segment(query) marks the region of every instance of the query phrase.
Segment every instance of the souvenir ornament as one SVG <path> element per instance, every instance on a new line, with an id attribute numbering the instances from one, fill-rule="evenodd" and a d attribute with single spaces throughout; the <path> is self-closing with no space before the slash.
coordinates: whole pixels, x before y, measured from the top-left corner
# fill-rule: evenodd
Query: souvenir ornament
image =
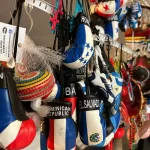
<path id="1" fill-rule="evenodd" d="M 136 19 L 140 18 L 142 15 L 142 8 L 139 2 L 137 1 L 133 1 L 135 2 L 132 2 L 130 7 L 132 16 Z"/>
<path id="2" fill-rule="evenodd" d="M 123 92 L 122 99 L 127 108 L 129 116 L 131 117 L 129 118 L 134 118 L 138 116 L 143 107 L 144 101 L 145 101 L 142 93 L 140 85 L 137 84 L 139 83 L 135 82 L 137 81 L 131 80 L 131 85 L 132 83 L 134 97 L 132 101 L 130 99 L 128 94 L 125 94 L 125 96 Z M 127 87 L 123 87 L 124 89 L 126 88 L 127 90 Z"/>
<path id="3" fill-rule="evenodd" d="M 101 86 L 108 92 L 109 97 L 107 101 L 105 99 L 104 104 L 104 106 L 106 102 L 107 109 L 109 109 L 110 124 L 114 125 L 113 126 L 113 129 L 108 136 L 107 134 L 106 137 L 103 147 L 104 146 L 105 146 L 111 141 L 114 136 L 114 134 L 118 128 L 119 127 L 120 119 L 120 114 L 119 110 L 121 94 L 122 86 L 122 81 L 119 74 L 115 72 L 109 73 L 109 71 L 110 70 L 114 70 L 111 64 L 109 66 L 109 70 L 108 69 L 104 60 L 105 59 L 108 65 L 109 63 L 109 59 L 107 62 L 107 56 L 106 58 L 105 52 L 101 51 L 98 45 L 96 46 L 95 47 L 96 62 L 97 78 L 99 75 L 99 79 L 98 77 L 96 82 L 96 78 L 93 76 L 94 78 L 92 79 L 95 79 L 90 81 L 93 82 L 94 85 Z M 100 73 L 101 68 L 98 65 L 98 57 L 100 58 L 101 62 L 100 66 L 103 66 L 103 70 L 105 69 L 106 74 L 102 73 Z M 104 77 L 102 78 L 106 80 L 101 80 L 104 82 L 99 82 L 101 77 Z M 108 80 L 109 79 L 111 79 L 112 83 Z M 109 84 L 106 84 L 107 79 Z M 102 86 L 103 84 L 105 85 L 104 87 Z M 116 102 L 115 100 L 116 98 Z"/>
<path id="4" fill-rule="evenodd" d="M 16 79 L 17 85 L 17 90 L 21 101 L 30 101 L 34 100 L 38 98 L 41 98 L 51 93 L 55 84 L 55 79 L 53 75 L 47 71 L 38 71 L 36 72 L 32 72 L 25 75 L 19 78 L 21 79 L 17 80 Z"/>
<path id="5" fill-rule="evenodd" d="M 104 2 L 103 1 L 97 4 L 98 5 L 94 4 L 92 4 L 94 5 L 90 7 L 95 7 L 95 9 L 92 8 L 92 10 L 98 14 L 102 17 L 107 18 L 111 17 L 123 6 L 129 1 L 127 0 L 114 0 L 110 1 L 108 0 Z"/>
<path id="6" fill-rule="evenodd" d="M 81 13 L 79 13 L 76 18 L 76 22 L 78 22 L 77 28 L 75 41 L 74 42 L 72 46 L 64 52 L 65 58 L 64 62 L 63 64 L 67 67 L 72 69 L 76 69 L 81 68 L 87 64 L 92 56 L 93 56 L 94 51 L 93 42 L 93 38 L 92 31 L 91 31 L 89 22 L 87 18 Z"/>
<path id="7" fill-rule="evenodd" d="M 79 99 L 79 131 L 82 142 L 86 145 L 92 146 L 100 144 L 103 140 L 103 136 L 102 131 L 103 131 L 101 123 L 101 118 L 99 114 L 100 105 L 100 101 L 99 98 L 92 95 L 83 95 L 82 99 Z M 92 125 L 91 123 L 92 121 Z"/>
<path id="8" fill-rule="evenodd" d="M 112 84 L 111 84 L 110 80 L 109 80 L 107 75 L 103 73 L 100 73 L 98 67 L 95 72 L 89 77 L 89 79 L 94 85 L 103 87 L 108 93 L 109 95 L 109 97 L 107 101 L 111 108 L 110 109 L 111 112 L 114 116 L 116 113 L 116 111 L 114 107 L 115 102 L 115 98 L 114 94 L 112 90 L 113 90 Z M 95 53 L 97 57 L 96 60 L 96 64 L 98 64 L 98 62 L 97 58 L 100 57 L 101 61 L 103 59 L 101 55 L 101 51 L 98 45 L 96 46 L 95 47 Z M 119 84 L 121 83 L 117 78 L 116 81 L 118 81 Z M 117 93 L 122 91 L 118 90 Z M 103 66 L 106 66 L 106 64 L 103 64 Z M 118 85 L 120 86 L 122 85 Z M 104 60 L 103 61 L 104 63 Z"/>
<path id="9" fill-rule="evenodd" d="M 133 67 L 133 79 L 140 83 L 142 90 L 142 91 L 144 95 L 145 96 L 149 95 L 150 90 L 149 86 L 150 80 L 150 65 L 149 61 L 150 63 L 149 59 L 150 60 L 147 56 L 143 55 L 145 56 L 138 56 L 135 61 L 135 65 Z"/>
<path id="10" fill-rule="evenodd" d="M 109 35 L 113 40 L 117 40 L 119 36 L 119 30 L 118 21 L 118 17 L 119 16 L 115 15 L 112 17 L 107 19 L 107 21 L 105 21 L 105 34 Z"/>
<path id="11" fill-rule="evenodd" d="M 49 131 L 49 135 L 47 143 L 47 146 L 49 150 L 69 150 L 75 150 L 76 148 L 76 143 L 77 131 L 76 126 L 74 121 L 71 117 L 71 103 L 62 101 L 63 102 L 56 101 L 58 102 L 54 101 L 56 102 L 49 102 L 48 105 L 50 108 L 49 114 L 48 114 L 50 130 Z"/>
<path id="12" fill-rule="evenodd" d="M 120 108 L 121 95 L 122 91 L 122 85 L 123 83 L 121 78 L 119 74 L 115 72 L 112 72 L 110 76 L 110 77 L 112 80 L 112 90 L 114 94 L 115 98 L 115 108 L 116 114 L 114 115 L 113 116 L 110 112 L 109 114 L 110 120 L 114 128 L 112 133 L 108 136 L 106 138 L 105 145 L 104 143 L 105 146 L 111 141 L 119 126 L 120 122 L 121 115 L 120 112 L 119 108 Z M 110 107 L 106 108 L 109 109 L 109 108 Z"/>
<path id="13" fill-rule="evenodd" d="M 16 149 L 22 149 L 26 147 L 31 144 L 31 143 L 34 139 L 36 134 L 36 128 L 34 122 L 26 116 L 21 104 L 18 96 L 16 87 L 15 82 L 13 79 L 13 71 L 12 69 L 2 68 L 1 66 L 0 71 L 1 76 L 0 81 L 0 87 L 1 97 L 0 112 L 1 116 L 0 123 L 1 127 L 0 128 L 0 142 L 3 146 L 5 148 L 9 150 Z"/>
<path id="14" fill-rule="evenodd" d="M 98 98 L 100 97 L 101 99 L 99 111 L 100 119 L 100 126 L 101 126 L 103 127 L 99 129 L 101 129 L 101 133 L 98 135 L 102 135 L 100 137 L 101 140 L 97 143 L 95 143 L 95 146 L 98 147 L 103 147 L 106 139 L 106 134 L 108 135 L 113 131 L 113 127 L 111 123 L 108 123 L 107 126 L 108 124 L 107 128 L 106 125 L 106 120 L 103 115 L 104 113 L 104 103 L 101 101 L 104 101 L 109 98 L 108 97 L 107 91 L 104 90 L 106 89 L 100 88 L 102 87 L 91 85 L 90 83 L 91 93 L 94 95 Z M 86 90 L 84 81 L 81 81 L 76 84 L 78 84 L 77 88 L 78 86 L 78 94 L 83 100 L 83 96 L 87 95 L 86 94 Z M 83 141 L 82 139 L 84 138 L 86 141 L 86 136 L 88 136 L 90 132 L 91 129 L 89 128 L 89 130 L 88 127 L 92 127 L 88 125 L 89 123 L 88 121 L 87 123 L 87 127 L 86 127 L 89 132 L 82 131 L 83 130 L 81 127 L 81 130 L 82 134 L 86 133 L 85 134 L 83 138 L 81 136 L 81 140 Z M 89 144 L 90 146 L 91 142 L 89 140 L 84 142 L 88 142 L 88 144 L 86 143 L 84 143 L 85 145 L 79 143 L 78 138 L 77 140 L 77 145 L 81 148 L 86 148 Z M 79 118 L 80 116 L 80 112 L 78 117 Z M 88 111 L 86 112 L 87 114 L 88 116 Z M 91 112 L 92 114 L 92 111 Z M 88 140 L 88 137 L 87 138 Z"/>

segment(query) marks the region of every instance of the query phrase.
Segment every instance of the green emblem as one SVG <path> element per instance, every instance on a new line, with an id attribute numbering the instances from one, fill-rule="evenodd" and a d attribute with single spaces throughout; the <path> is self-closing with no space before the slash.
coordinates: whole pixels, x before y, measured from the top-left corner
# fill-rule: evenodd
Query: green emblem
<path id="1" fill-rule="evenodd" d="M 98 133 L 95 133 L 90 136 L 90 141 L 95 143 L 99 141 L 100 137 Z"/>

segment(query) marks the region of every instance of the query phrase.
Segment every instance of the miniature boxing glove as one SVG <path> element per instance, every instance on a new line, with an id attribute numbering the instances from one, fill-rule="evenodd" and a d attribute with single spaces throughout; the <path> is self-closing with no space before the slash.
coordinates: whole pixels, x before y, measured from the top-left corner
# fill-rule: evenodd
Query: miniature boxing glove
<path id="1" fill-rule="evenodd" d="M 71 103 L 63 101 L 62 102 L 58 101 L 54 101 L 56 102 L 49 102 L 48 104 L 50 108 L 50 111 L 48 116 L 49 120 L 49 135 L 47 143 L 47 146 L 49 150 L 75 150 L 76 148 L 76 141 L 77 131 L 76 126 L 74 121 L 71 117 Z"/>
<path id="2" fill-rule="evenodd" d="M 92 31 L 91 30 L 89 21 L 86 16 L 81 13 L 79 13 L 76 18 L 76 25 L 75 29 L 77 29 L 76 34 L 75 40 L 72 46 L 64 52 L 65 57 L 64 64 L 67 67 L 72 69 L 76 69 L 81 68 L 87 64 L 90 59 L 93 55 L 94 51 L 94 47 Z"/>
<path id="3" fill-rule="evenodd" d="M 4 148 L 8 149 L 9 150 L 19 150 L 26 147 L 34 140 L 36 133 L 36 128 L 34 122 L 26 116 L 21 104 L 21 103 L 17 94 L 17 91 L 15 82 L 13 79 L 13 70 L 11 69 L 1 67 L 0 70 L 0 93 L 1 97 L 0 106 L 0 113 L 1 117 L 0 122 L 0 141 Z"/>
<path id="4" fill-rule="evenodd" d="M 100 111 L 99 113 L 100 106 L 100 102 L 99 98 L 98 98 L 93 95 L 85 95 L 81 98 L 83 99 L 79 99 L 79 123 L 78 121 L 79 126 L 79 130 L 81 141 L 86 145 L 92 146 L 96 146 L 97 145 L 103 141 L 103 135 L 102 131 L 103 131 L 101 122 Z"/>

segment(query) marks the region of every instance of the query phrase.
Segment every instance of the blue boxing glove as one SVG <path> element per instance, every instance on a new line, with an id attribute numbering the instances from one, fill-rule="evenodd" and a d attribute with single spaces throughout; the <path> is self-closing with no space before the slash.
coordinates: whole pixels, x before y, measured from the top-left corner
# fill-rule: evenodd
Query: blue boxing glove
<path id="1" fill-rule="evenodd" d="M 65 57 L 64 64 L 67 67 L 72 69 L 76 69 L 81 68 L 87 64 L 92 56 L 93 56 L 94 51 L 94 47 L 92 31 L 91 32 L 90 24 L 87 18 L 83 13 L 79 13 L 76 18 L 75 25 L 76 25 L 75 29 L 77 29 L 76 33 L 76 37 L 74 42 L 72 46 L 64 52 Z"/>

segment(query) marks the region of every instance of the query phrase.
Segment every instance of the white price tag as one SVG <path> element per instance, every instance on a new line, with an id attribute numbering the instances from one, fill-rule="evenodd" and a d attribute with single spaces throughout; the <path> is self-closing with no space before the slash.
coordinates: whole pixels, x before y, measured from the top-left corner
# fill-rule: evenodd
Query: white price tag
<path id="1" fill-rule="evenodd" d="M 50 4 L 47 2 L 43 0 L 25 0 L 25 3 L 38 8 L 39 9 L 45 12 L 47 12 L 47 13 L 52 15 L 53 11 L 53 9 L 54 7 Z"/>
<path id="2" fill-rule="evenodd" d="M 0 61 L 4 61 L 9 62 L 13 55 L 15 42 L 16 26 L 11 25 L 4 23 L 0 22 Z M 19 30 L 18 43 L 22 43 L 23 45 L 25 37 L 26 33 L 26 29 L 20 27 Z M 21 49 L 18 47 L 17 51 L 18 51 Z M 18 62 L 17 60 L 16 58 L 16 62 Z"/>

